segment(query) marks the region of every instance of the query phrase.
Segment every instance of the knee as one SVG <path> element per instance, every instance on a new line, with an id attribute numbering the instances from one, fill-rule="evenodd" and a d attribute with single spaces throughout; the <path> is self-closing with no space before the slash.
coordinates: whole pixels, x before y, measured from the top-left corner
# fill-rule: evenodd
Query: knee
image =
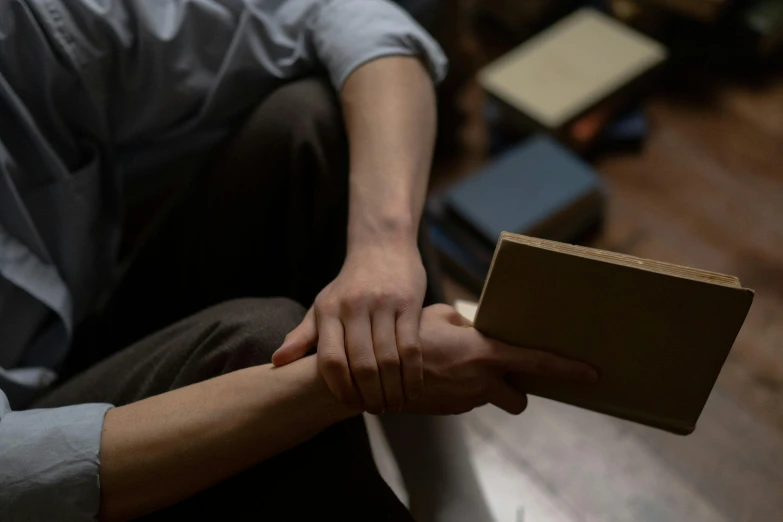
<path id="1" fill-rule="evenodd" d="M 345 132 L 339 102 L 335 91 L 325 79 L 315 78 L 306 78 L 283 85 L 267 97 L 252 117 L 252 124 L 267 129 L 275 135 L 274 141 L 295 148 L 308 143 L 324 143 L 332 147 L 341 147 L 346 146 Z"/>
<path id="2" fill-rule="evenodd" d="M 247 337 L 266 341 L 272 344 L 282 343 L 284 337 L 302 321 L 306 312 L 303 306 L 293 300 L 282 297 L 274 298 L 246 298 L 230 300 L 209 308 L 205 312 L 213 318 L 213 322 L 227 334 L 235 335 L 242 338 Z"/>
<path id="3" fill-rule="evenodd" d="M 282 343 L 287 333 L 294 329 L 304 318 L 306 311 L 301 305 L 289 299 L 283 298 L 255 299 L 249 298 L 228 301 L 203 311 L 196 317 L 202 326 L 201 339 L 192 355 L 203 379 L 245 368 L 270 363 L 272 354 Z"/>

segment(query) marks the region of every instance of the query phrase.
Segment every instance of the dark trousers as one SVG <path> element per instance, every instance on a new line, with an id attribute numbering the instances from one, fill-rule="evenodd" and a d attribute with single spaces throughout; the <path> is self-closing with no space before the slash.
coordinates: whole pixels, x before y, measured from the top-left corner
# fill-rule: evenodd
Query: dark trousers
<path id="1" fill-rule="evenodd" d="M 108 402 L 119 406 L 252 365 L 268 363 L 287 332 L 297 325 L 319 291 L 337 275 L 345 255 L 347 217 L 348 169 L 347 141 L 335 93 L 321 80 L 307 79 L 283 86 L 262 102 L 250 118 L 203 169 L 160 224 L 102 310 L 78 329 L 72 350 L 63 370 L 65 381 L 33 406 L 49 407 L 88 402 Z M 411 520 L 410 515 L 377 473 L 361 416 L 333 426 L 309 441 L 170 508 L 147 517 L 151 519 L 282 520 Z M 438 289 L 428 288 L 427 302 L 433 302 Z"/>

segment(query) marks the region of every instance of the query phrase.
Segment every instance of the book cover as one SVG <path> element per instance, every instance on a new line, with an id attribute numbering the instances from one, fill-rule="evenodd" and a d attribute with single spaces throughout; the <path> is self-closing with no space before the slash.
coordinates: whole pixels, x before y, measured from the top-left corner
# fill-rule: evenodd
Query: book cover
<path id="1" fill-rule="evenodd" d="M 479 81 L 483 88 L 506 105 L 513 108 L 545 129 L 555 131 L 662 63 L 668 54 L 666 48 L 654 40 L 591 8 L 584 8 L 566 17 L 484 68 L 479 72 Z"/>
<path id="2" fill-rule="evenodd" d="M 504 230 L 556 240 L 572 240 L 599 220 L 603 211 L 605 190 L 600 179 L 590 166 L 551 138 L 540 134 L 511 149 L 474 175 L 464 180 L 447 192 L 445 199 L 449 209 L 479 234 L 490 249 Z"/>
<path id="3" fill-rule="evenodd" d="M 538 377 L 520 376 L 511 379 L 512 385 L 530 393 L 681 434 L 692 432 L 752 303 L 753 291 L 742 287 L 737 279 L 729 276 L 597 250 L 505 233 L 500 237 L 475 317 L 475 327 L 489 336 L 511 344 L 549 351 L 585 362 L 597 368 L 601 376 L 600 382 L 593 386 L 572 384 Z"/>

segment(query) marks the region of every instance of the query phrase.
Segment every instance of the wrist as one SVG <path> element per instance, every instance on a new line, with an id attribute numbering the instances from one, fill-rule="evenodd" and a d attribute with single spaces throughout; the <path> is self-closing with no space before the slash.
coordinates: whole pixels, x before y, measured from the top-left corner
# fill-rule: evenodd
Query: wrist
<path id="1" fill-rule="evenodd" d="M 301 364 L 302 377 L 303 379 L 302 388 L 304 393 L 301 394 L 303 399 L 310 404 L 316 406 L 318 410 L 323 412 L 328 415 L 333 422 L 338 422 L 362 413 L 361 408 L 353 408 L 344 404 L 331 392 L 317 367 L 317 358 L 314 354 L 292 364 Z"/>
<path id="2" fill-rule="evenodd" d="M 282 367 L 275 367 L 268 365 L 261 367 L 255 367 L 260 371 L 270 372 L 272 380 L 255 378 L 255 383 L 264 382 L 268 387 L 273 383 L 286 388 L 285 394 L 288 398 L 283 406 L 307 413 L 311 420 L 324 427 L 328 426 L 353 416 L 361 412 L 355 411 L 342 403 L 332 394 L 322 377 L 318 369 L 316 356 L 311 355 Z"/>
<path id="3" fill-rule="evenodd" d="M 417 248 L 418 232 L 418 221 L 409 213 L 394 214 L 390 213 L 385 215 L 378 214 L 349 220 L 348 230 L 348 253 L 370 246 L 384 245 L 402 249 Z"/>

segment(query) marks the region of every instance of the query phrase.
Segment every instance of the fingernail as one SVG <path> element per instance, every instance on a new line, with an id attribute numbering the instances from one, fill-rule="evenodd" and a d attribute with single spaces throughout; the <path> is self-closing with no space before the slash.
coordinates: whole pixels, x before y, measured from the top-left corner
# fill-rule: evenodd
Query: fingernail
<path id="1" fill-rule="evenodd" d="M 583 373 L 585 382 L 590 383 L 594 383 L 598 382 L 599 378 L 599 373 L 593 368 L 589 368 Z"/>

